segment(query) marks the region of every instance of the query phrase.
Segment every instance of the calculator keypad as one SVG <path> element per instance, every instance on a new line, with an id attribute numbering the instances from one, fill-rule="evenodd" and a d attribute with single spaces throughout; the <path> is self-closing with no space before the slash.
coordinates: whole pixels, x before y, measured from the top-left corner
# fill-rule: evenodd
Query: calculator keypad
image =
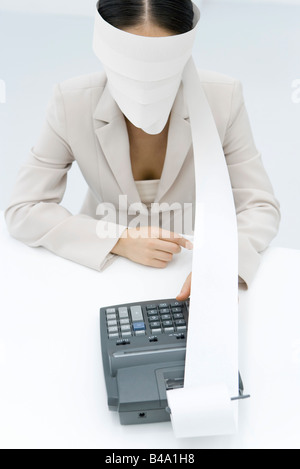
<path id="1" fill-rule="evenodd" d="M 115 308 L 106 308 L 106 324 L 109 339 L 116 339 L 123 342 L 134 336 L 142 336 L 149 335 L 155 342 L 157 335 L 175 333 L 182 334 L 188 328 L 184 317 L 183 310 L 184 303 L 176 302 L 170 303 L 148 304 L 129 306 L 131 305 Z"/>

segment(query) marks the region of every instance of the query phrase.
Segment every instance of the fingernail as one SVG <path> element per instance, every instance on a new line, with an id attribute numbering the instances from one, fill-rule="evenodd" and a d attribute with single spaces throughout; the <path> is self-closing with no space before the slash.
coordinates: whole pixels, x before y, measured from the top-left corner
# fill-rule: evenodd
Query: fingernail
<path id="1" fill-rule="evenodd" d="M 193 250 L 193 244 L 189 241 L 187 241 L 186 246 L 187 249 L 189 250 Z"/>

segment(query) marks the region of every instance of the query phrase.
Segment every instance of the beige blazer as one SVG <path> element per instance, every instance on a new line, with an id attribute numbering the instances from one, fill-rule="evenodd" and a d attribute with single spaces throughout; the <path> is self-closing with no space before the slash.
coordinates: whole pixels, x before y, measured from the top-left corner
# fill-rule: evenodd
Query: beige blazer
<path id="1" fill-rule="evenodd" d="M 99 235 L 99 224 L 104 223 L 96 213 L 97 205 L 104 201 L 118 207 L 119 195 L 128 195 L 128 205 L 141 201 L 132 174 L 129 141 L 124 117 L 109 92 L 105 74 L 99 73 L 74 78 L 57 85 L 48 109 L 46 123 L 39 139 L 19 173 L 9 206 L 5 212 L 7 226 L 12 236 L 32 247 L 43 246 L 59 256 L 100 271 L 117 257 L 110 253 L 125 228 L 120 229 L 115 238 L 104 238 Z M 239 233 L 239 276 L 248 286 L 253 279 L 260 263 L 260 253 L 265 250 L 277 233 L 280 220 L 279 204 L 274 195 L 272 187 L 254 143 L 240 83 L 232 78 L 212 72 L 200 71 L 200 77 L 214 116 L 228 166 L 235 201 Z M 166 158 L 156 200 L 160 203 L 195 204 L 195 180 L 191 131 L 188 114 L 181 87 L 172 110 Z M 75 160 L 90 188 L 79 214 L 72 214 L 60 205 L 66 188 L 68 171 Z"/>

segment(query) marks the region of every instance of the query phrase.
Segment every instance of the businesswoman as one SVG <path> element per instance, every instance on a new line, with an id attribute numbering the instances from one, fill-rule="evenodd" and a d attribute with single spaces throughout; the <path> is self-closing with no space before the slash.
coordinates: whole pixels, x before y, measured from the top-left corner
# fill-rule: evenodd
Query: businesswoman
<path id="1" fill-rule="evenodd" d="M 118 256 L 124 256 L 134 262 L 157 268 L 165 268 L 182 249 L 191 247 L 186 238 L 158 224 L 154 238 L 147 236 L 148 226 L 134 227 L 118 224 L 115 236 L 101 236 L 101 216 L 96 208 L 102 203 L 113 204 L 120 213 L 119 197 L 126 194 L 128 205 L 141 201 L 148 206 L 154 201 L 163 204 L 195 204 L 195 180 L 192 139 L 188 112 L 185 104 L 182 86 L 178 88 L 163 128 L 147 131 L 122 112 L 120 103 L 113 97 L 107 73 L 97 73 L 72 79 L 57 85 L 48 109 L 46 122 L 40 137 L 20 171 L 9 206 L 5 213 L 7 225 L 12 236 L 32 247 L 42 246 L 62 257 L 100 271 L 106 267 Z M 232 186 L 237 216 L 239 240 L 239 281 L 250 285 L 259 266 L 261 252 L 265 250 L 277 233 L 280 219 L 280 210 L 269 179 L 263 166 L 261 156 L 255 146 L 243 97 L 240 83 L 233 78 L 212 72 L 200 71 L 200 79 L 213 114 L 224 152 Z M 99 0 L 97 7 L 101 20 L 117 29 L 136 36 L 164 37 L 184 35 L 194 28 L 194 6 L 190 0 Z M 68 170 L 76 160 L 89 188 L 87 195 L 79 214 L 72 214 L 60 205 L 66 188 Z M 188 277 L 178 298 L 182 300 L 189 296 L 191 276 Z"/>

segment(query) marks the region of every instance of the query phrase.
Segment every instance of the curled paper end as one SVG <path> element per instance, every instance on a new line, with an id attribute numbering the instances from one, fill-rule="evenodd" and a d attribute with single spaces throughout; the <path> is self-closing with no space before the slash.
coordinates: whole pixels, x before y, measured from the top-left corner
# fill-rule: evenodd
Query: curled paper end
<path id="1" fill-rule="evenodd" d="M 188 438 L 209 436 L 232 435 L 237 432 L 236 405 L 231 400 L 227 386 L 219 383 L 218 385 L 198 386 L 167 391 L 168 404 L 171 414 L 172 427 L 176 438 Z"/>

